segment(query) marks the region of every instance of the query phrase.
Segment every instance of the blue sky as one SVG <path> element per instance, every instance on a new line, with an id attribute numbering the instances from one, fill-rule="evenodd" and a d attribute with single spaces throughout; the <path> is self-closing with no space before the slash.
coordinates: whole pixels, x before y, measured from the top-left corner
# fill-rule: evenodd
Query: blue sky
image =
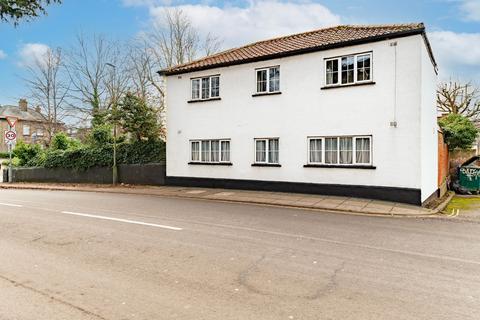
<path id="1" fill-rule="evenodd" d="M 8 24 L 0 23 L 0 104 L 15 104 L 20 97 L 28 96 L 28 91 L 22 79 L 25 75 L 24 65 L 33 56 L 47 46 L 69 48 L 74 42 L 75 36 L 80 32 L 87 35 L 102 34 L 113 39 L 126 41 L 142 31 L 147 31 L 162 18 L 163 6 L 177 6 L 182 8 L 190 17 L 197 30 L 202 34 L 213 33 L 223 39 L 224 49 L 265 38 L 313 29 L 336 24 L 373 24 L 380 23 L 425 22 L 440 67 L 441 79 L 458 79 L 464 81 L 473 81 L 480 84 L 480 0 L 405 0 L 401 1 L 337 0 L 315 1 L 311 0 L 291 1 L 228 1 L 122 0 L 64 0 L 63 5 L 55 5 L 48 8 L 48 15 L 27 23 L 23 23 L 16 28 Z"/>

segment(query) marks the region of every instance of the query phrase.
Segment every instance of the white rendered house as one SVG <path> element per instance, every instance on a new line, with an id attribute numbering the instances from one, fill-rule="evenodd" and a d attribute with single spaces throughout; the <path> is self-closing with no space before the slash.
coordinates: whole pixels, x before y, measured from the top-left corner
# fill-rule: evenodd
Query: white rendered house
<path id="1" fill-rule="evenodd" d="M 167 184 L 175 185 L 250 189 L 342 195 L 398 201 L 420 205 L 437 195 L 437 134 L 435 96 L 437 67 L 422 23 L 398 25 L 356 26 L 339 26 L 258 42 L 161 71 L 167 77 Z"/>

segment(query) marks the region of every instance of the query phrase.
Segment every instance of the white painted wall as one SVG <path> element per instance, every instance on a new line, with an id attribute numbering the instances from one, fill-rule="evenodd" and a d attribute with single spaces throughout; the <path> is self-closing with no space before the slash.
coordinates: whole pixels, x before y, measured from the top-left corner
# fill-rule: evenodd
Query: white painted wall
<path id="1" fill-rule="evenodd" d="M 434 192 L 438 189 L 438 130 L 436 104 L 436 94 L 437 76 L 427 51 L 426 46 L 421 46 L 421 51 L 422 75 L 421 79 L 422 83 L 421 110 L 421 196 L 423 202 Z"/>
<path id="2" fill-rule="evenodd" d="M 167 176 L 243 179 L 337 184 L 424 188 L 426 195 L 436 183 L 436 177 L 431 169 L 437 167 L 436 156 L 422 157 L 428 154 L 435 154 L 437 145 L 431 132 L 431 125 L 435 119 L 435 106 L 431 104 L 433 80 L 428 70 L 432 65 L 428 65 L 422 37 L 418 35 L 392 40 L 354 46 L 271 60 L 178 75 L 168 76 L 167 115 L 167 172 Z M 373 164 L 376 170 L 332 168 L 303 168 L 307 161 L 307 136 L 320 136 L 343 135 L 373 135 Z M 370 85 L 321 90 L 324 85 L 324 58 L 366 52 L 373 51 L 373 79 L 377 84 Z M 230 137 L 232 166 L 214 166 L 188 165 L 190 158 L 189 139 L 213 139 Z M 280 137 L 280 162 L 283 167 L 251 167 L 254 160 L 254 137 Z M 190 98 L 190 78 L 220 74 L 220 101 L 186 103 Z M 280 84 L 282 95 L 251 97 L 255 92 L 255 68 L 280 65 Z M 397 108 L 394 116 L 394 100 L 395 80 L 394 73 L 395 49 L 388 44 L 393 41 L 397 41 Z M 389 126 L 395 117 L 398 124 L 397 129 Z M 428 129 L 422 128 L 423 123 Z"/>

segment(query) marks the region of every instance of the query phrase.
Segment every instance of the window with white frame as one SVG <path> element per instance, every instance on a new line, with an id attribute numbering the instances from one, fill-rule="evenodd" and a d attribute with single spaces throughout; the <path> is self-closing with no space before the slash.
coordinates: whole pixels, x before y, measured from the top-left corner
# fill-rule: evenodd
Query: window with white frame
<path id="1" fill-rule="evenodd" d="M 255 139 L 255 163 L 272 164 L 279 164 L 279 138 L 262 138 L 260 139 Z"/>
<path id="2" fill-rule="evenodd" d="M 37 136 L 42 137 L 44 136 L 44 132 L 43 128 L 37 128 L 36 133 Z"/>
<path id="3" fill-rule="evenodd" d="M 230 162 L 230 140 L 194 140 L 190 141 L 191 155 L 190 161 L 202 163 L 202 162 L 209 163 L 221 163 Z"/>
<path id="4" fill-rule="evenodd" d="M 314 137 L 308 138 L 308 162 L 311 164 L 319 164 L 334 165 L 338 164 L 343 165 L 369 165 L 373 162 L 371 157 L 372 151 L 371 136 L 344 136 L 340 137 Z"/>
<path id="5" fill-rule="evenodd" d="M 205 100 L 213 98 L 217 98 L 220 97 L 220 78 L 217 74 L 216 76 L 211 76 L 191 79 L 191 100 Z"/>
<path id="6" fill-rule="evenodd" d="M 271 93 L 280 91 L 280 69 L 279 65 L 274 67 L 264 68 L 256 70 L 256 83 L 257 93 Z"/>
<path id="7" fill-rule="evenodd" d="M 25 124 L 24 126 L 23 124 L 23 135 L 25 136 L 29 136 L 30 134 L 30 125 Z"/>
<path id="8" fill-rule="evenodd" d="M 338 57 L 327 59 L 325 61 L 325 82 L 327 86 L 332 85 L 342 85 L 366 82 L 372 80 L 372 52 Z"/>

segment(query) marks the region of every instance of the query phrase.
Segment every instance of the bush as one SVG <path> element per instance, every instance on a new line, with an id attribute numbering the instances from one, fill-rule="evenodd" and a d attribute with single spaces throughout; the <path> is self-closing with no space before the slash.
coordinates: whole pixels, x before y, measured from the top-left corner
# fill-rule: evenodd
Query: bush
<path id="1" fill-rule="evenodd" d="M 19 141 L 13 151 L 13 155 L 17 158 L 19 159 L 18 165 L 21 166 L 30 166 L 29 162 L 39 156 L 43 151 L 40 145 L 36 144 L 27 144 L 23 141 Z"/>
<path id="2" fill-rule="evenodd" d="M 111 125 L 103 124 L 104 125 L 99 125 L 94 127 L 87 137 L 87 143 L 92 146 L 101 147 L 105 145 L 113 142 L 112 127 Z"/>
<path id="3" fill-rule="evenodd" d="M 68 137 L 65 133 L 61 132 L 59 133 L 58 133 L 53 137 L 50 149 L 53 150 L 60 150 L 75 149 L 80 147 L 81 145 L 80 141 Z"/>
<path id="4" fill-rule="evenodd" d="M 76 149 L 58 150 L 49 150 L 44 154 L 44 158 L 42 163 L 37 162 L 36 164 L 49 168 L 68 168 L 81 170 L 85 170 L 92 167 L 103 166 L 107 166 L 111 167 L 113 164 L 113 148 L 111 143 L 102 147 L 84 146 Z M 165 160 L 165 143 L 159 140 L 157 141 L 141 141 L 133 143 L 123 143 L 117 145 L 117 164 L 138 164 L 159 162 Z M 37 158 L 39 160 L 43 159 Z"/>
<path id="5" fill-rule="evenodd" d="M 19 142 L 14 150 L 15 160 L 13 163 L 21 166 L 55 168 L 68 168 L 72 169 L 85 170 L 92 167 L 112 166 L 113 162 L 113 150 L 111 130 L 111 126 L 103 125 L 95 128 L 90 135 L 88 145 L 83 145 L 77 140 L 72 139 L 68 137 L 63 133 L 55 134 L 50 148 L 43 151 L 39 145 L 30 145 L 23 142 Z M 138 164 L 153 163 L 164 161 L 166 148 L 164 142 L 158 139 L 153 139 L 130 142 L 124 142 L 121 136 L 117 144 L 117 164 Z"/>
<path id="6" fill-rule="evenodd" d="M 9 158 L 9 153 L 7 152 L 0 152 L 0 159 L 3 158 Z"/>
<path id="7" fill-rule="evenodd" d="M 472 145 L 476 139 L 478 134 L 478 130 L 472 122 L 468 119 L 458 114 L 449 114 L 439 120 L 439 124 L 444 134 L 445 140 L 450 150 L 459 149 L 470 149 Z"/>
<path id="8" fill-rule="evenodd" d="M 20 162 L 19 158 L 14 157 L 13 159 L 12 157 L 12 166 L 14 167 L 18 167 L 20 166 Z M 10 160 L 4 160 L 2 163 L 3 166 L 9 166 L 10 162 Z M 1 170 L 0 173 L 1 175 Z"/>
<path id="9" fill-rule="evenodd" d="M 123 143 L 118 146 L 117 159 L 118 163 L 127 164 L 135 164 L 154 163 L 162 161 L 165 161 L 165 156 L 166 150 L 165 143 L 159 139 L 157 140 L 137 141 L 130 143 Z"/>

